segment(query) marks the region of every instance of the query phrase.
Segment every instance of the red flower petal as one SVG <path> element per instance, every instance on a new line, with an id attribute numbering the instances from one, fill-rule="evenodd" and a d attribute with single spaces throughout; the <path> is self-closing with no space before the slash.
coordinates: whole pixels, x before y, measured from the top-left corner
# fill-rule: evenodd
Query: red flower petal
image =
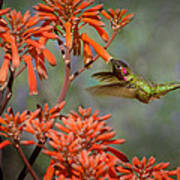
<path id="1" fill-rule="evenodd" d="M 50 39 L 58 39 L 58 36 L 55 34 L 51 32 L 43 32 L 42 35 L 47 38 Z"/>
<path id="2" fill-rule="evenodd" d="M 45 65 L 44 59 L 44 55 L 43 54 L 37 55 L 36 53 L 33 57 L 35 58 L 35 63 L 36 61 L 35 66 L 36 64 L 36 69 L 41 80 L 42 79 L 47 79 L 48 77 L 47 71 Z"/>
<path id="3" fill-rule="evenodd" d="M 72 46 L 72 41 L 71 28 L 71 23 L 70 22 L 66 22 L 64 26 L 65 26 L 66 34 L 66 46 L 70 49 Z"/>
<path id="4" fill-rule="evenodd" d="M 54 9 L 44 4 L 40 3 L 36 6 L 34 6 L 34 10 L 35 9 L 39 11 L 52 12 L 54 12 Z"/>
<path id="5" fill-rule="evenodd" d="M 177 172 L 177 180 L 180 180 L 180 167 L 178 167 Z"/>
<path id="6" fill-rule="evenodd" d="M 0 149 L 1 149 L 10 144 L 12 143 L 8 140 L 6 140 L 1 143 L 0 144 Z"/>
<path id="7" fill-rule="evenodd" d="M 23 57 L 25 62 L 27 65 L 28 78 L 30 93 L 31 95 L 36 94 L 37 94 L 37 85 L 35 73 L 33 67 L 31 56 L 27 55 L 26 55 Z"/>
<path id="8" fill-rule="evenodd" d="M 109 37 L 107 33 L 102 27 L 93 25 L 94 24 L 91 24 L 96 30 L 102 39 L 106 42 L 108 41 Z"/>
<path id="9" fill-rule="evenodd" d="M 59 123 L 56 123 L 56 127 L 62 131 L 66 133 L 70 133 L 72 131 L 70 130 Z"/>
<path id="10" fill-rule="evenodd" d="M 37 24 L 40 20 L 37 16 L 34 16 L 30 17 L 31 18 L 27 21 L 26 25 L 26 29 L 27 28 L 31 27 Z"/>
<path id="11" fill-rule="evenodd" d="M 94 12 L 85 12 L 81 15 L 84 17 L 91 17 L 92 16 L 93 17 L 98 15 L 100 13 L 96 11 Z"/>
<path id="12" fill-rule="evenodd" d="M 84 42 L 83 49 L 84 65 L 85 64 L 86 64 L 90 61 L 91 61 L 93 57 L 91 49 L 88 43 Z"/>
<path id="13" fill-rule="evenodd" d="M 113 9 L 109 8 L 108 10 L 111 17 L 113 18 L 117 15 L 116 14 Z"/>
<path id="14" fill-rule="evenodd" d="M 104 10 L 102 10 L 101 13 L 106 19 L 111 20 L 111 16 Z"/>
<path id="15" fill-rule="evenodd" d="M 56 60 L 52 53 L 46 48 L 44 50 L 43 48 L 43 53 L 50 65 L 55 66 L 56 64 Z"/>
<path id="16" fill-rule="evenodd" d="M 9 54 L 5 54 L 4 60 L 2 65 L 0 69 L 0 83 L 1 85 L 4 84 L 7 78 L 9 69 L 10 58 L 11 58 Z"/>
<path id="17" fill-rule="evenodd" d="M 98 136 L 97 135 L 96 141 L 101 141 L 110 139 L 114 137 L 115 136 L 115 132 L 107 132 L 109 133 L 101 134 Z"/>
<path id="18" fill-rule="evenodd" d="M 24 145 L 32 145 L 37 144 L 35 141 L 31 140 L 21 140 L 21 142 L 20 143 Z"/>
<path id="19" fill-rule="evenodd" d="M 12 56 L 12 63 L 15 68 L 18 68 L 20 64 L 20 61 L 18 52 L 18 48 L 15 40 L 14 37 L 10 36 L 6 38 L 9 38 L 10 44 L 11 42 Z"/>
<path id="20" fill-rule="evenodd" d="M 128 158 L 125 156 L 127 155 L 125 155 L 120 151 L 110 146 L 108 146 L 106 150 L 109 151 L 119 158 L 121 160 L 125 162 L 129 162 Z"/>
<path id="21" fill-rule="evenodd" d="M 89 18 L 82 18 L 82 20 L 83 22 L 93 24 L 95 26 L 105 26 L 105 24 L 101 21 L 95 19 Z"/>
<path id="22" fill-rule="evenodd" d="M 117 170 L 121 173 L 123 173 L 127 174 L 131 173 L 131 170 L 124 168 L 120 166 L 116 168 L 118 169 Z"/>
<path id="23" fill-rule="evenodd" d="M 99 55 L 100 56 L 106 61 L 108 62 L 111 58 L 112 60 L 112 56 L 110 56 L 108 52 L 100 45 L 97 43 L 86 34 L 84 32 L 81 36 L 81 39 L 85 42 L 89 43 Z"/>
<path id="24" fill-rule="evenodd" d="M 116 140 L 112 140 L 104 141 L 103 143 L 104 145 L 111 144 L 122 144 L 127 140 L 123 139 L 114 139 Z"/>
<path id="25" fill-rule="evenodd" d="M 99 4 L 95 6 L 86 10 L 85 11 L 85 12 L 89 12 L 98 11 L 102 9 L 104 5 L 105 4 Z"/>
<path id="26" fill-rule="evenodd" d="M 53 165 L 53 161 L 51 161 L 49 166 L 48 169 L 47 169 L 44 177 L 43 180 L 53 180 L 54 170 Z"/>
<path id="27" fill-rule="evenodd" d="M 80 9 L 81 10 L 87 7 L 93 3 L 94 1 L 95 0 L 91 0 L 87 1 L 83 1 L 76 9 L 77 9 L 75 12 L 75 14 L 78 10 L 78 13 Z"/>
<path id="28" fill-rule="evenodd" d="M 132 13 L 130 14 L 129 14 L 122 18 L 121 22 L 122 20 L 122 22 L 127 21 L 129 22 L 134 16 L 134 14 Z"/>
<path id="29" fill-rule="evenodd" d="M 140 165 L 141 164 L 140 160 L 136 157 L 134 157 L 132 161 L 133 165 L 136 166 Z"/>
<path id="30" fill-rule="evenodd" d="M 27 44 L 32 46 L 38 49 L 44 49 L 45 48 L 44 45 L 41 44 L 34 40 L 28 39 L 26 41 Z"/>
<path id="31" fill-rule="evenodd" d="M 8 8 L 0 10 L 0 16 L 1 16 L 9 12 L 10 10 L 10 8 Z"/>
<path id="32" fill-rule="evenodd" d="M 128 9 L 121 9 L 119 15 L 118 19 L 119 17 L 119 19 L 126 14 L 127 10 Z"/>

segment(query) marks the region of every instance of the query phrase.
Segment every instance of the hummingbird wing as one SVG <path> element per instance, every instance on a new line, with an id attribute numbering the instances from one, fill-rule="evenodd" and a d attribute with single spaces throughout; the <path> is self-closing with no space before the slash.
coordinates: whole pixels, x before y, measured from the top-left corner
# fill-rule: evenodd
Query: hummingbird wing
<path id="1" fill-rule="evenodd" d="M 116 83 L 101 85 L 93 86 L 86 89 L 89 92 L 93 95 L 98 96 L 113 96 L 118 97 L 131 98 L 135 98 L 137 93 L 136 94 L 137 90 L 133 84 L 128 84 L 130 83 L 123 81 L 125 82 Z"/>
<path id="2" fill-rule="evenodd" d="M 93 73 L 92 77 L 97 79 L 98 80 L 102 82 L 106 82 L 109 83 L 107 82 L 115 83 L 116 82 L 117 83 L 121 81 L 115 76 L 113 72 L 99 72 L 94 74 Z"/>

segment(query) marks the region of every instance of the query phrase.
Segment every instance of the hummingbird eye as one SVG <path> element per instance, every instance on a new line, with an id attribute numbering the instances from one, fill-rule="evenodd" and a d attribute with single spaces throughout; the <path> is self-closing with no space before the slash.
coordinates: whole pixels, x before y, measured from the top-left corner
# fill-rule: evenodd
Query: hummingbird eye
<path id="1" fill-rule="evenodd" d="M 121 69 L 124 75 L 127 75 L 127 71 L 126 68 L 121 67 Z"/>

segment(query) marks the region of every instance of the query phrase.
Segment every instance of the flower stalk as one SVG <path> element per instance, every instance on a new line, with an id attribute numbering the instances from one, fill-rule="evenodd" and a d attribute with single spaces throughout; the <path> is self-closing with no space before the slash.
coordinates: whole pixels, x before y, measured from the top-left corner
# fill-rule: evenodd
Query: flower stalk
<path id="1" fill-rule="evenodd" d="M 36 174 L 32 168 L 31 164 L 29 162 L 26 158 L 20 146 L 18 145 L 20 144 L 16 144 L 15 146 L 18 152 L 25 164 L 28 170 L 32 176 L 34 180 L 39 180 L 39 179 Z"/>
<path id="2" fill-rule="evenodd" d="M 97 54 L 94 58 L 87 63 L 80 69 L 73 74 L 71 75 L 69 79 L 71 80 L 69 81 L 72 81 L 76 78 L 82 73 L 86 70 L 87 70 L 89 66 L 93 64 L 93 63 L 101 56 Z M 108 41 L 104 47 L 104 49 L 108 49 L 108 48 L 112 42 L 115 38 L 117 34 L 117 31 L 113 31 L 113 33 L 111 37 Z"/>

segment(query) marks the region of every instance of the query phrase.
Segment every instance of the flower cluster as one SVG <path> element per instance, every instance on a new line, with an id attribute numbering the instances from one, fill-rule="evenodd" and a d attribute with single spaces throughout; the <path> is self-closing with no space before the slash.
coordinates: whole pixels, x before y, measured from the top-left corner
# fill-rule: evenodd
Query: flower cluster
<path id="1" fill-rule="evenodd" d="M 3 137 L 9 138 L 0 144 L 0 149 L 4 147 L 9 144 L 19 143 L 23 132 L 23 129 L 25 125 L 25 123 L 28 118 L 28 111 L 24 111 L 21 115 L 19 112 L 14 115 L 12 108 L 8 108 L 8 113 L 5 113 L 4 118 L 0 117 L 0 135 L 5 136 Z M 7 140 L 10 139 L 11 141 Z"/>
<path id="2" fill-rule="evenodd" d="M 111 25 L 114 30 L 119 30 L 121 29 L 131 21 L 134 16 L 134 14 L 133 13 L 126 15 L 125 14 L 127 13 L 127 9 L 119 9 L 119 8 L 115 10 L 114 10 L 110 8 L 108 10 L 108 12 L 107 12 L 104 10 L 101 11 L 102 15 L 110 21 Z"/>
<path id="3" fill-rule="evenodd" d="M 178 179 L 180 178 L 180 171 L 179 167 L 177 170 L 171 170 L 169 171 L 165 169 L 169 166 L 169 162 L 165 163 L 162 162 L 158 164 L 155 164 L 155 160 L 156 161 L 154 157 L 150 157 L 148 161 L 147 161 L 146 157 L 142 157 L 144 158 L 140 161 L 137 157 L 134 157 L 132 161 L 132 164 L 128 163 L 122 163 L 123 165 L 117 167 L 117 171 L 121 174 L 120 176 L 122 180 L 136 179 L 145 180 L 149 179 L 150 180 L 152 179 L 157 180 L 170 180 L 177 176 L 177 180 Z"/>
<path id="4" fill-rule="evenodd" d="M 63 107 L 64 107 L 65 103 L 66 102 L 62 102 L 62 103 L 57 105 L 50 109 L 47 104 L 45 104 L 44 109 L 40 107 L 39 107 L 33 112 L 24 111 L 24 112 L 20 114 L 19 112 L 14 115 L 12 108 L 8 108 L 8 113 L 4 115 L 6 117 L 0 117 L 0 124 L 1 122 L 0 129 L 0 134 L 7 138 L 8 138 L 12 141 L 6 140 L 0 144 L 0 149 L 9 144 L 22 144 L 27 145 L 32 144 L 36 144 L 38 143 L 33 140 L 22 140 L 22 134 L 23 132 L 27 132 L 33 134 L 35 137 L 39 142 L 39 143 L 43 144 L 46 142 L 47 134 L 48 133 L 50 129 L 52 129 L 56 119 L 60 117 L 60 112 Z"/>
<path id="5" fill-rule="evenodd" d="M 111 57 L 103 47 L 90 38 L 87 34 L 83 32 L 83 29 L 87 28 L 87 25 L 95 29 L 95 31 L 99 34 L 101 38 L 104 42 L 108 42 L 109 38 L 108 33 L 102 28 L 106 25 L 101 19 L 101 13 L 103 10 L 103 4 L 93 5 L 96 0 L 81 1 L 83 0 L 69 0 L 68 2 L 65 0 L 43 0 L 45 4 L 40 3 L 34 7 L 37 11 L 37 15 L 48 24 L 54 24 L 54 28 L 60 35 L 66 39 L 66 44 L 65 44 L 68 49 L 72 49 L 75 55 L 81 55 L 81 40 L 83 44 L 83 49 L 84 63 L 87 64 L 93 58 L 93 54 L 90 46 L 92 46 L 97 53 L 106 61 L 110 61 Z M 130 15 L 124 16 L 126 12 L 120 13 L 118 9 L 116 14 L 118 15 L 112 14 L 119 17 L 113 17 L 113 22 L 118 24 L 121 28 L 131 20 L 133 14 L 128 14 Z M 120 17 L 125 16 L 122 18 Z"/>
<path id="6" fill-rule="evenodd" d="M 0 149 L 1 149 L 10 144 L 15 146 L 20 144 L 27 145 L 36 144 L 43 148 L 43 152 L 51 158 L 49 166 L 44 177 L 45 180 L 60 179 L 70 178 L 73 179 L 120 179 L 124 180 L 137 179 L 144 180 L 148 179 L 161 180 L 172 179 L 175 177 L 180 180 L 180 167 L 176 170 L 166 170 L 170 163 L 163 163 L 155 164 L 155 157 L 150 157 L 148 161 L 145 157 L 140 161 L 137 157 L 134 157 L 131 164 L 123 153 L 117 149 L 110 146 L 112 145 L 125 143 L 125 139 L 114 139 L 115 133 L 111 127 L 107 126 L 106 122 L 112 115 L 99 116 L 98 110 L 92 113 L 91 108 L 85 109 L 79 107 L 79 114 L 73 111 L 66 116 L 59 114 L 66 102 L 62 102 L 62 103 L 50 108 L 46 103 L 42 109 L 39 105 L 34 112 L 25 111 L 20 114 L 19 112 L 14 115 L 12 108 L 8 108 L 8 113 L 4 114 L 4 118 L 0 116 L 0 134 L 7 139 L 0 143 Z M 27 132 L 35 136 L 38 141 L 32 140 L 22 140 L 22 136 L 23 132 Z M 61 119 L 63 123 L 56 122 L 56 119 Z M 48 145 L 46 148 L 45 144 L 48 139 Z M 54 124 L 56 128 L 54 129 Z"/>
<path id="7" fill-rule="evenodd" d="M 48 39 L 58 39 L 57 35 L 53 33 L 52 34 L 53 26 L 45 24 L 39 24 L 40 20 L 37 15 L 31 16 L 30 11 L 26 11 L 24 15 L 23 15 L 15 10 L 12 10 L 9 8 L 1 10 L 0 11 L 0 46 L 3 50 L 5 55 L 4 54 L 4 59 L 2 65 L 0 69 L 0 84 L 3 88 L 7 81 L 9 68 L 13 71 L 20 67 L 20 62 L 21 64 L 22 60 L 27 67 L 28 74 L 28 78 L 30 90 L 30 94 L 37 94 L 36 79 L 32 59 L 34 57 L 36 69 L 38 73 L 40 78 L 47 78 L 47 72 L 45 66 L 45 57 L 52 66 L 56 65 L 56 61 L 54 57 L 50 51 L 45 47 L 45 45 Z M 1 17 L 5 14 L 5 18 Z"/>
<path id="8" fill-rule="evenodd" d="M 46 172 L 46 176 L 50 176 L 48 171 L 53 168 L 53 175 L 64 178 L 68 177 L 78 179 L 87 179 L 89 176 L 93 179 L 108 177 L 117 177 L 115 167 L 118 162 L 127 162 L 128 160 L 126 156 L 120 151 L 108 145 L 116 144 L 120 144 L 124 143 L 125 139 L 111 139 L 115 136 L 115 132 L 111 128 L 106 125 L 105 120 L 109 119 L 111 115 L 99 116 L 96 110 L 91 116 L 91 109 L 82 109 L 80 106 L 79 113 L 71 112 L 68 116 L 62 119 L 63 125 L 59 123 L 56 123 L 56 127 L 62 132 L 51 129 L 48 134 L 49 140 L 49 145 L 55 150 L 44 149 L 44 153 L 50 156 L 53 161 L 51 161 L 50 166 Z"/>
<path id="9" fill-rule="evenodd" d="M 47 104 L 44 105 L 44 109 L 40 107 L 35 111 L 31 113 L 30 112 L 30 117 L 26 123 L 24 128 L 24 132 L 25 131 L 34 135 L 37 140 L 42 144 L 44 144 L 46 141 L 47 135 L 50 129 L 52 129 L 54 124 L 56 120 L 56 119 L 60 117 L 60 112 L 64 106 L 65 104 L 65 102 L 61 102 L 63 103 L 57 105 L 50 109 Z M 28 141 L 26 141 L 26 144 L 28 144 Z"/>

